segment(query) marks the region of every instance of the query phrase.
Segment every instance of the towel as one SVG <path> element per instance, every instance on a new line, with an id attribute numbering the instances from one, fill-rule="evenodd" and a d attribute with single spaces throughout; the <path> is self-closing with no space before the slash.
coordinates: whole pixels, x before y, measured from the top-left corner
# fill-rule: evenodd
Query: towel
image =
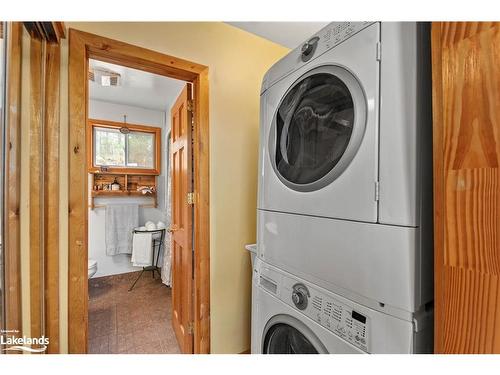
<path id="1" fill-rule="evenodd" d="M 163 258 L 161 270 L 161 275 L 162 281 L 165 285 L 170 286 L 171 286 L 172 282 L 171 277 L 172 279 L 171 264 L 171 259 L 170 238 L 170 234 L 167 234 L 164 245 L 163 252 Z"/>
<path id="2" fill-rule="evenodd" d="M 134 266 L 141 267 L 151 266 L 153 253 L 152 248 L 152 233 L 134 233 L 133 238 L 133 244 L 132 255 L 131 260 Z"/>
<path id="3" fill-rule="evenodd" d="M 137 227 L 139 223 L 139 204 L 123 204 L 117 205 L 108 204 L 106 207 L 106 228 L 105 232 L 106 250 L 106 254 L 110 256 L 121 254 L 130 254 L 132 251 L 131 245 L 132 241 L 132 230 Z"/>
<path id="4" fill-rule="evenodd" d="M 157 228 L 155 223 L 151 221 L 149 221 L 145 223 L 145 226 L 147 230 L 152 231 L 156 230 Z"/>
<path id="5" fill-rule="evenodd" d="M 161 278 L 163 283 L 168 286 L 171 286 L 172 282 L 171 262 L 171 233 L 167 232 L 165 238 L 163 246 L 163 258 L 161 270 Z M 170 173 L 171 171 L 169 158 L 167 158 L 166 172 L 166 184 L 162 185 L 166 188 L 166 194 L 164 194 L 165 209 L 166 211 L 165 223 L 159 222 L 157 225 L 158 228 L 166 228 L 167 224 L 171 224 L 171 218 L 172 214 L 171 205 L 167 202 L 171 202 L 172 194 Z M 170 146 L 170 142 L 167 142 L 167 154 L 169 153 L 168 149 Z M 168 134 L 166 139 L 170 139 L 170 134 Z"/>

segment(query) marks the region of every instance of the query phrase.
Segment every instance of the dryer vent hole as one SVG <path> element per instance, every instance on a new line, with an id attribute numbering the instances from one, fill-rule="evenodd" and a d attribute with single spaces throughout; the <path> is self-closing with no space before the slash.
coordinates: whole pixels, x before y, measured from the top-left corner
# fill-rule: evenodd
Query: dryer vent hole
<path id="1" fill-rule="evenodd" d="M 385 303 L 379 302 L 379 306 L 383 308 L 384 306 L 385 308 Z"/>

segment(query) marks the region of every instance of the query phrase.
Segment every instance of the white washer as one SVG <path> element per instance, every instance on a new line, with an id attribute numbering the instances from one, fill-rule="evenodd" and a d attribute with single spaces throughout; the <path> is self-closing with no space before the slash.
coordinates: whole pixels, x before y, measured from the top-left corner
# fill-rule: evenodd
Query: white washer
<path id="1" fill-rule="evenodd" d="M 259 258 L 282 269 L 367 306 L 406 319 L 433 300 L 432 257 L 432 128 L 431 111 L 429 29 L 427 24 L 411 23 L 346 23 L 331 23 L 300 47 L 292 51 L 269 70 L 263 81 L 261 97 L 261 113 L 257 244 Z"/>
<path id="2" fill-rule="evenodd" d="M 432 353 L 432 314 L 427 314 L 409 321 L 390 316 L 357 304 L 280 270 L 257 259 L 254 268 L 252 286 L 253 299 L 252 310 L 252 354 L 282 354 L 345 353 Z"/>

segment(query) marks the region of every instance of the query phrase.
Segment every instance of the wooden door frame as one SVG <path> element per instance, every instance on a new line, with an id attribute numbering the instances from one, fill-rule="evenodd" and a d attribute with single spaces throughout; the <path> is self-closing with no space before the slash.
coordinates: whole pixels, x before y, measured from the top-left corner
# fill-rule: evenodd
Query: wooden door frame
<path id="1" fill-rule="evenodd" d="M 197 63 L 181 59 L 151 50 L 70 28 L 69 33 L 69 203 L 69 258 L 68 303 L 68 340 L 70 353 L 86 353 L 88 334 L 88 290 L 87 286 L 88 232 L 88 205 L 86 128 L 88 113 L 88 60 L 92 58 L 190 82 L 194 87 L 194 116 L 195 124 L 193 136 L 195 195 L 194 218 L 194 302 L 194 353 L 210 353 L 210 308 L 209 223 L 209 106 L 208 67 Z"/>

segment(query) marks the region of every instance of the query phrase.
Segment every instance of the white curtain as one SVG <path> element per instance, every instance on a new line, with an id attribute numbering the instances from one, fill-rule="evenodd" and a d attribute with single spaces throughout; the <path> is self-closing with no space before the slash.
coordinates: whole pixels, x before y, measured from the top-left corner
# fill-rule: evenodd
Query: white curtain
<path id="1" fill-rule="evenodd" d="M 171 286 L 171 234 L 167 231 L 165 235 L 163 258 L 163 261 L 161 269 L 161 278 L 163 283 L 168 286 Z M 167 156 L 166 171 L 166 195 L 165 199 L 166 213 L 166 225 L 168 229 L 171 224 L 171 189 L 170 166 L 169 154 L 170 138 L 170 134 L 168 134 L 167 139 L 167 144 L 165 148 Z"/>

